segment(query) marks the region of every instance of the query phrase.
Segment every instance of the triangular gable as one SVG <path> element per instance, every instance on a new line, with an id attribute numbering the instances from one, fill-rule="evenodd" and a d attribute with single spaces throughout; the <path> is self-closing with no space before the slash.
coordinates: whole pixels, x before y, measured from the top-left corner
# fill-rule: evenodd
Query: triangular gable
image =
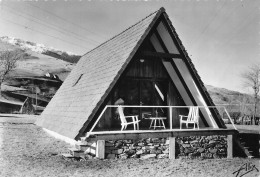
<path id="1" fill-rule="evenodd" d="M 177 63 L 173 60 L 172 62 L 178 67 L 182 68 L 181 73 L 189 71 L 192 80 L 186 83 L 186 87 L 191 87 L 195 88 L 191 94 L 196 94 L 199 92 L 203 103 L 200 102 L 196 105 L 213 105 L 212 101 L 209 98 L 203 84 L 198 78 L 197 74 L 189 58 L 187 60 L 187 55 L 182 45 L 179 46 L 171 45 L 170 39 L 177 36 L 169 21 L 163 8 L 158 11 L 153 13 L 121 33 L 84 55 L 77 64 L 48 105 L 42 114 L 41 118 L 37 120 L 36 124 L 50 130 L 67 137 L 74 139 L 84 135 L 83 134 L 95 115 L 99 113 L 103 108 L 103 104 L 110 92 L 129 63 L 136 53 L 138 49 L 148 35 L 152 33 L 155 27 L 157 32 L 161 37 L 165 46 L 172 46 L 171 50 L 165 51 L 166 50 L 161 51 L 157 47 L 158 52 L 171 53 L 179 54 L 183 56 L 184 63 Z M 221 122 L 216 115 L 213 115 L 215 119 L 215 123 L 220 127 L 222 126 Z M 169 36 L 161 31 L 166 29 Z M 163 24 L 168 27 L 161 27 L 162 20 L 164 20 Z M 150 35 L 149 36 L 151 41 L 156 38 Z M 168 72 L 171 72 L 172 68 L 168 68 Z M 187 105 L 195 105 L 188 102 Z M 168 67 L 166 63 L 165 65 L 166 69 Z"/>

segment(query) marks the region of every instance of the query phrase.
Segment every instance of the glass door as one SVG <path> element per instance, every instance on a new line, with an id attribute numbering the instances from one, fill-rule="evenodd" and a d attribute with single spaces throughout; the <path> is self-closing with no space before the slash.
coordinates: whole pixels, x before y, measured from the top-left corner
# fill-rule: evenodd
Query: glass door
<path id="1" fill-rule="evenodd" d="M 139 97 L 139 90 L 140 84 L 138 80 L 126 79 L 125 82 L 126 83 L 124 88 L 121 88 L 124 93 L 126 100 L 126 105 L 138 105 L 140 104 Z M 126 114 L 130 114 L 139 115 L 139 108 L 134 108 L 130 107 L 132 108 L 126 108 L 125 112 Z"/>

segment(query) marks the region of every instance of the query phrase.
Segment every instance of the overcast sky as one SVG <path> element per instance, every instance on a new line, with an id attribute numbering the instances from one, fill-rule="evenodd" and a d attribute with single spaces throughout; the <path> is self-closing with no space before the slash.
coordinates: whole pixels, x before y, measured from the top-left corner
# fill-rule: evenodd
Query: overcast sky
<path id="1" fill-rule="evenodd" d="M 194 1 L 192 0 L 142 1 L 58 1 L 26 2 L 20 1 L 8 1 L 0 0 L 0 36 L 8 36 L 43 44 L 47 46 L 76 53 L 81 55 L 119 33 L 161 7 L 164 7 L 204 83 L 219 87 L 246 92 L 249 90 L 243 88 L 240 73 L 253 63 L 260 62 L 259 55 L 259 36 L 260 28 L 259 13 L 260 1 L 256 0 L 200 0 Z"/>

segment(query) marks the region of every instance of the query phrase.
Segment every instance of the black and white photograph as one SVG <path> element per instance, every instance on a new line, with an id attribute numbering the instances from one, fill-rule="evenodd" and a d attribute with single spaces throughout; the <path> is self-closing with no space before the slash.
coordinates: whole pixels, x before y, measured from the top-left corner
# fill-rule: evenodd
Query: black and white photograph
<path id="1" fill-rule="evenodd" d="M 122 177 L 242 177 L 260 177 L 260 42 L 260 1 L 256 0 L 0 0 L 0 177 L 7 177 Z"/>

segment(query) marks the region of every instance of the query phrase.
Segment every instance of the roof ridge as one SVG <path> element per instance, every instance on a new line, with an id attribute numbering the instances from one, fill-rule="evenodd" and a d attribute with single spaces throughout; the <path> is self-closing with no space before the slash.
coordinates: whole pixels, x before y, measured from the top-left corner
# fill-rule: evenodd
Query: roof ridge
<path id="1" fill-rule="evenodd" d="M 126 31 L 130 29 L 143 21 L 154 14 L 157 13 L 162 12 L 160 13 L 165 12 L 165 8 L 163 7 L 160 8 L 160 9 L 150 14 L 133 25 L 129 27 L 123 31 L 116 35 L 104 42 L 99 45 L 86 53 L 82 55 L 82 57 L 93 51 L 98 48 L 102 46 L 113 39 L 120 35 Z"/>

